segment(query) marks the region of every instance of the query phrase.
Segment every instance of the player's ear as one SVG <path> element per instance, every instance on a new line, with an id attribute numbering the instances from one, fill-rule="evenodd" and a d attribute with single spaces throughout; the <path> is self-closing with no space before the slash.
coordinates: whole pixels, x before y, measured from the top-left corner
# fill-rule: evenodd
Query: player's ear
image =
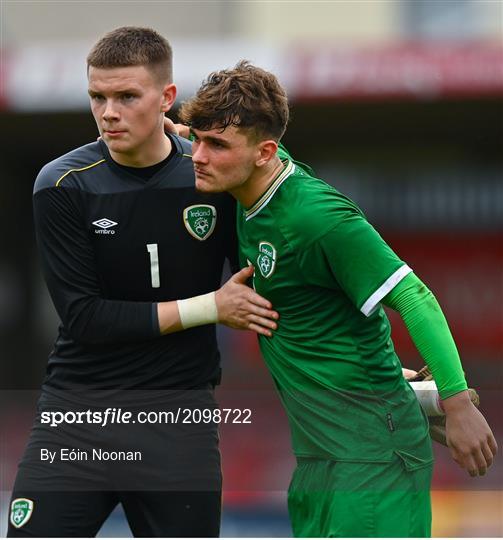
<path id="1" fill-rule="evenodd" d="M 263 166 L 267 164 L 276 154 L 278 147 L 277 141 L 272 140 L 266 140 L 260 142 L 258 146 L 258 157 L 256 161 L 256 166 Z"/>
<path id="2" fill-rule="evenodd" d="M 166 112 L 170 110 L 174 103 L 176 98 L 177 93 L 177 89 L 174 83 L 164 85 L 162 93 L 161 112 Z"/>

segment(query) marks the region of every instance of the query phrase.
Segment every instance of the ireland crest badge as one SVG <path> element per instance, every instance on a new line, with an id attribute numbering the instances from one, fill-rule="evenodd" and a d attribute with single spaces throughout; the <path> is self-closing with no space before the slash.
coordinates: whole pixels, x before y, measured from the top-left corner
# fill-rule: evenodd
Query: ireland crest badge
<path id="1" fill-rule="evenodd" d="M 188 232 L 196 239 L 202 241 L 206 240 L 213 233 L 216 223 L 217 215 L 216 208 L 211 205 L 199 204 L 201 205 L 193 205 L 184 209 L 183 216 L 184 224 Z"/>
<path id="2" fill-rule="evenodd" d="M 275 269 L 276 263 L 276 249 L 271 243 L 267 242 L 259 242 L 259 254 L 257 258 L 257 265 L 261 274 L 265 278 L 269 278 L 273 273 Z"/>
<path id="3" fill-rule="evenodd" d="M 10 520 L 11 524 L 16 528 L 20 528 L 28 522 L 31 517 L 33 510 L 34 504 L 32 500 L 24 498 L 18 498 L 13 500 L 11 505 Z"/>

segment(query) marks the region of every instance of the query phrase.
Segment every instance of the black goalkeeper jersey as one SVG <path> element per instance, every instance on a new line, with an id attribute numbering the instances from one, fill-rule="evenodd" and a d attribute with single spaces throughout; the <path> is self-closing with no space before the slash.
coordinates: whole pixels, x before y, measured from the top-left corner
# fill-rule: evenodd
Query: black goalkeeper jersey
<path id="1" fill-rule="evenodd" d="M 146 181 L 119 167 L 112 159 L 104 142 L 100 141 L 83 146 L 45 165 L 36 179 L 33 198 L 36 233 L 44 275 L 61 323 L 53 350 L 50 354 L 44 386 L 45 391 L 88 389 L 129 390 L 184 389 L 199 388 L 218 381 L 220 370 L 215 325 L 207 325 L 161 336 L 157 316 L 157 302 L 181 299 L 209 292 L 220 287 L 224 259 L 229 257 L 232 269 L 237 267 L 237 245 L 235 229 L 235 203 L 227 194 L 206 195 L 196 192 L 190 142 L 178 137 L 170 136 L 176 151 L 165 166 Z"/>

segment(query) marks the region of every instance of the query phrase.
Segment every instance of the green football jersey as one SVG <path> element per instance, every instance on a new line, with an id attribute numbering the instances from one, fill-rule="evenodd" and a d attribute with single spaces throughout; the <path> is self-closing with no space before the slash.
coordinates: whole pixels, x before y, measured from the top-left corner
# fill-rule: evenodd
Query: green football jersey
<path id="1" fill-rule="evenodd" d="M 279 326 L 271 338 L 259 336 L 261 351 L 275 382 L 289 419 L 294 453 L 300 457 L 316 457 L 347 461 L 390 462 L 397 453 L 411 469 L 431 463 L 432 453 L 427 420 L 411 388 L 402 376 L 401 367 L 390 337 L 390 324 L 379 302 L 411 270 L 391 249 L 367 221 L 361 211 L 352 201 L 324 182 L 313 177 L 310 169 L 285 158 L 284 168 L 267 190 L 251 208 L 238 207 L 238 230 L 242 265 L 254 264 L 254 289 L 270 301 L 280 314 Z"/>

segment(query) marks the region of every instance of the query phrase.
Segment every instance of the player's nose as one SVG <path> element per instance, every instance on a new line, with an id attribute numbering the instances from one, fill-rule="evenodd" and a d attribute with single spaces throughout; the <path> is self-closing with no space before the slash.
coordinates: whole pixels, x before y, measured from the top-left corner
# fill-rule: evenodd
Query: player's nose
<path id="1" fill-rule="evenodd" d="M 194 164 L 204 164 L 208 163 L 208 157 L 203 144 L 194 142 L 192 146 L 192 160 Z"/>
<path id="2" fill-rule="evenodd" d="M 114 100 L 107 100 L 104 108 L 102 117 L 106 121 L 114 120 L 119 118 L 119 113 L 116 106 L 113 101 Z"/>

